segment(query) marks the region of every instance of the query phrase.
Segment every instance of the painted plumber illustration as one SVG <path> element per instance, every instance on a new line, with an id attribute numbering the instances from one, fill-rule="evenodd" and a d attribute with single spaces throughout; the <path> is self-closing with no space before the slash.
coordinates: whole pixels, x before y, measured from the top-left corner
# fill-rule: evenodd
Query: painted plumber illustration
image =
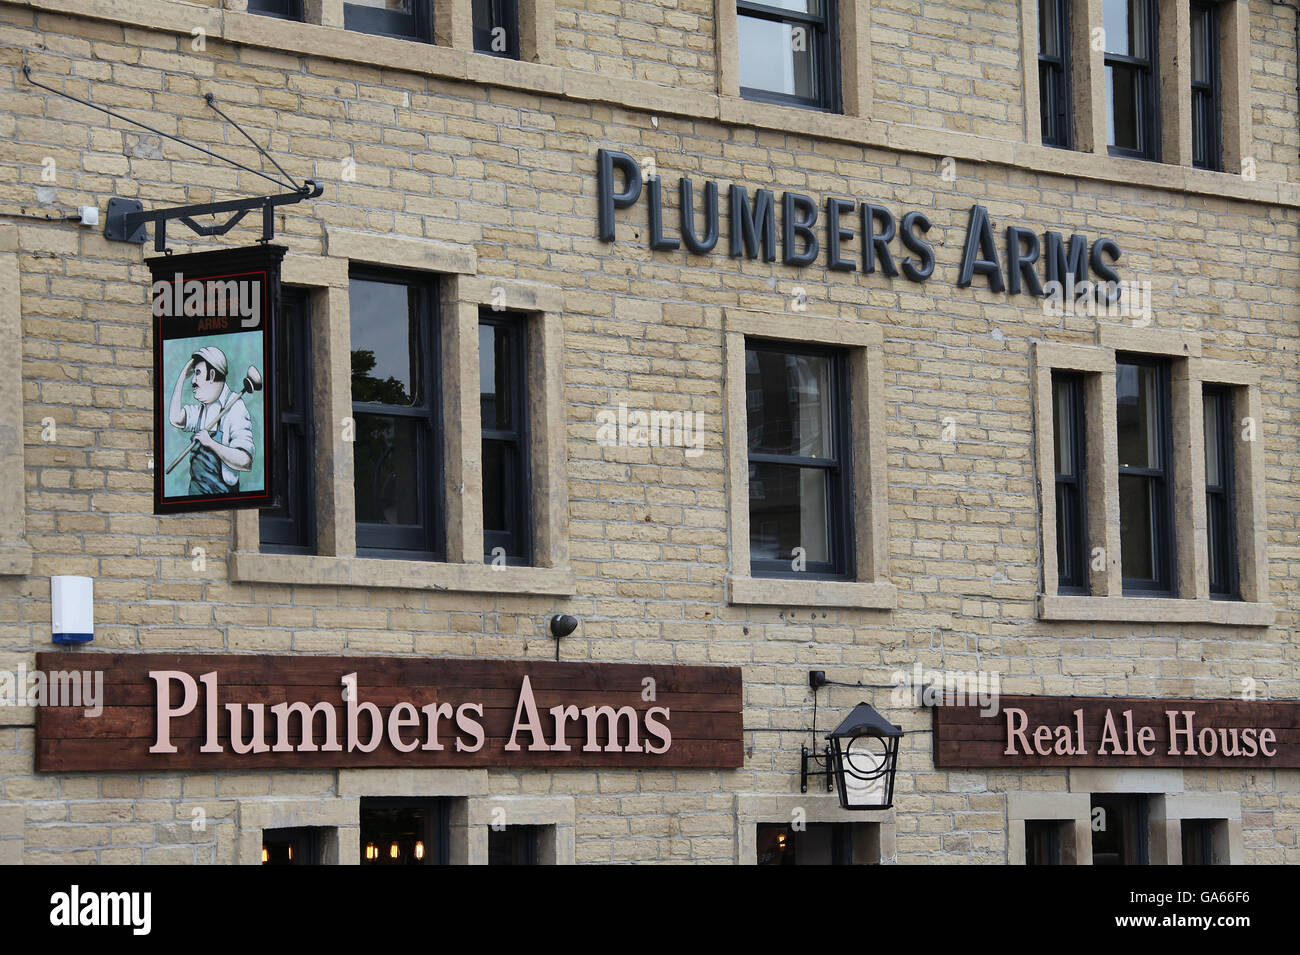
<path id="1" fill-rule="evenodd" d="M 194 435 L 187 448 L 171 462 L 167 469 L 168 474 L 188 456 L 190 464 L 190 495 L 226 494 L 239 490 L 239 473 L 251 470 L 255 452 L 251 417 L 242 397 L 262 389 L 262 377 L 255 367 L 250 366 L 240 391 L 236 394 L 227 385 L 228 362 L 222 349 L 209 345 L 201 348 L 192 355 L 177 379 L 170 402 L 169 419 L 173 426 Z M 184 404 L 182 391 L 188 381 L 197 404 Z"/>

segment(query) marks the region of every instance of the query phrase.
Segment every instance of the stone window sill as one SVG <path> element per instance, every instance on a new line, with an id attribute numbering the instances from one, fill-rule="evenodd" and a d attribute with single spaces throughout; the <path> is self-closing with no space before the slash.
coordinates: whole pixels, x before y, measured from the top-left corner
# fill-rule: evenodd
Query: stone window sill
<path id="1" fill-rule="evenodd" d="M 287 52 L 328 57 L 342 61 L 426 73 L 456 79 L 528 89 L 541 93 L 563 94 L 564 90 L 564 73 L 558 66 L 494 57 L 417 40 L 368 34 L 332 26 L 275 19 L 252 13 L 226 12 L 220 33 L 225 40 L 262 47 L 273 47 Z"/>
<path id="2" fill-rule="evenodd" d="M 1039 618 L 1045 620 L 1068 621 L 1140 623 L 1197 623 L 1249 627 L 1267 627 L 1274 623 L 1276 612 L 1274 604 L 1200 599 L 1039 595 Z"/>
<path id="3" fill-rule="evenodd" d="M 569 567 L 494 567 L 484 564 L 460 564 L 354 557 L 270 554 L 237 551 L 230 556 L 231 579 L 240 582 L 425 590 L 474 593 L 569 596 L 575 593 L 574 575 Z"/>
<path id="4" fill-rule="evenodd" d="M 737 605 L 791 606 L 891 610 L 896 606 L 896 587 L 888 581 L 840 581 L 763 578 L 729 575 L 727 579 L 729 604 Z"/>

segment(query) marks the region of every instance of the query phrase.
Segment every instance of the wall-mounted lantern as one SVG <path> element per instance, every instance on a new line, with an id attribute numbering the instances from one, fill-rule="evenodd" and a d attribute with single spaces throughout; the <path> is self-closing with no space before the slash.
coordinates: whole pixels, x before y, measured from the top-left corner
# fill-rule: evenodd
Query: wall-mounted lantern
<path id="1" fill-rule="evenodd" d="M 824 737 L 830 742 L 819 752 L 810 752 L 807 746 L 801 748 L 801 792 L 806 792 L 809 776 L 825 776 L 827 793 L 834 786 L 838 789 L 841 808 L 848 810 L 883 810 L 891 808 L 902 729 L 891 723 L 866 702 L 860 702 L 838 726 Z M 828 683 L 822 670 L 810 673 L 810 683 L 815 694 L 817 688 Z"/>

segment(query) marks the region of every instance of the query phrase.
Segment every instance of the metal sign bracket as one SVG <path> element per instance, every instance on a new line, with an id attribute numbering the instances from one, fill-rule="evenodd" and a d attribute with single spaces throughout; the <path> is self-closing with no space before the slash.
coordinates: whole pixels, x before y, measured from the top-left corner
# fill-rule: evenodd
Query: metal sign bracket
<path id="1" fill-rule="evenodd" d="M 151 223 L 155 226 L 154 247 L 156 252 L 166 252 L 166 223 L 177 220 L 199 236 L 225 235 L 251 211 L 262 209 L 262 236 L 259 242 L 267 245 L 274 237 L 274 208 L 320 197 L 323 191 L 322 184 L 307 179 L 299 190 L 288 193 L 145 211 L 139 201 L 117 197 L 110 199 L 105 218 L 104 236 L 110 240 L 143 244 L 147 238 L 147 226 Z M 195 217 L 220 214 L 231 213 L 225 221 L 211 225 L 202 225 L 195 221 Z"/>

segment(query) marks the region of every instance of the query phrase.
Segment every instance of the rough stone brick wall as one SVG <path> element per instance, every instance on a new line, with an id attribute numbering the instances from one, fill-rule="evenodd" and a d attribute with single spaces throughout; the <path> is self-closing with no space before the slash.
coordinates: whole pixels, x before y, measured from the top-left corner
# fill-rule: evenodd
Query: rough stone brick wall
<path id="1" fill-rule="evenodd" d="M 715 0 L 557 0 L 555 5 L 556 47 L 561 63 L 571 68 L 610 76 L 647 80 L 672 87 L 712 92 L 716 89 L 713 21 Z"/>
<path id="2" fill-rule="evenodd" d="M 1298 67 L 1295 34 L 1298 13 L 1296 5 L 1262 0 L 1251 0 L 1251 74 L 1253 82 L 1253 109 L 1254 137 L 1258 151 L 1258 166 L 1271 178 L 1285 178 L 1293 182 L 1300 181 L 1300 102 L 1297 98 Z"/>
<path id="3" fill-rule="evenodd" d="M 29 578 L 0 578 L 0 667 L 12 668 L 49 646 L 49 576 L 80 573 L 96 577 L 97 649 L 390 653 L 549 659 L 545 617 L 560 609 L 584 618 L 565 659 L 735 664 L 744 667 L 747 727 L 789 727 L 788 733 L 746 733 L 747 765 L 737 772 L 492 772 L 491 792 L 575 796 L 578 862 L 733 860 L 733 793 L 796 791 L 798 750 L 812 719 L 807 670 L 876 683 L 907 667 L 1000 671 L 1005 693 L 1228 696 L 1249 676 L 1267 698 L 1300 697 L 1294 641 L 1300 610 L 1300 289 L 1300 216 L 1294 208 L 963 162 L 953 183 L 940 176 L 941 136 L 931 157 L 664 115 L 656 128 L 635 110 L 210 42 L 202 54 L 171 35 L 0 5 L 0 202 L 31 207 L 45 156 L 55 158 L 60 207 L 134 195 L 153 206 L 263 191 L 257 181 L 22 84 L 20 47 L 41 79 L 119 107 L 160 128 L 218 141 L 242 162 L 259 161 L 202 104 L 210 90 L 295 174 L 324 181 L 322 200 L 284 209 L 276 228 L 295 252 L 320 254 L 325 225 L 473 243 L 482 275 L 523 278 L 563 288 L 571 550 L 579 594 L 572 599 L 231 583 L 226 562 L 234 534 L 229 514 L 151 515 L 151 347 L 141 251 L 70 224 L 0 221 L 0 252 L 17 250 L 21 267 L 27 527 L 36 562 Z M 1157 326 L 1200 332 L 1206 357 L 1252 361 L 1262 372 L 1274 627 L 1043 622 L 1034 613 L 1040 571 L 1029 369 L 1032 340 L 1093 343 L 1094 320 L 1046 316 L 1033 299 L 953 287 L 968 207 L 981 201 L 998 222 L 1115 236 L 1124 251 L 1123 276 L 1152 282 Z M 728 515 L 723 466 L 722 308 L 785 310 L 802 287 L 811 313 L 884 327 L 891 567 L 900 598 L 894 612 L 728 606 L 725 601 Z M 939 265 L 926 285 L 826 270 L 647 251 L 642 207 L 620 215 L 617 245 L 595 241 L 594 154 L 601 145 L 653 158 L 670 186 L 678 175 L 866 199 L 928 212 Z M 24 861 L 233 862 L 239 798 L 337 795 L 333 772 L 33 775 L 31 720 L 0 726 L 0 798 L 26 807 Z M 934 771 L 926 711 L 890 710 L 907 731 L 895 810 L 898 862 L 1004 862 L 1006 791 L 1065 791 L 1065 772 Z M 1185 772 L 1188 789 L 1242 791 L 1247 862 L 1300 862 L 1300 771 Z M 619 404 L 705 414 L 705 453 L 597 446 L 594 414 Z M 858 692 L 833 688 L 819 697 L 820 719 L 857 703 Z M 943 418 L 956 420 L 957 441 L 940 440 Z M 356 161 L 356 182 L 341 180 L 342 159 Z M 41 439 L 45 418 L 58 426 L 55 440 Z"/>
<path id="4" fill-rule="evenodd" d="M 888 0 L 871 4 L 875 113 L 882 120 L 1015 140 L 1023 140 L 1023 78 L 1020 61 L 1020 4 L 1014 0 L 990 3 L 983 0 L 950 0 L 938 4 L 913 0 Z"/>

